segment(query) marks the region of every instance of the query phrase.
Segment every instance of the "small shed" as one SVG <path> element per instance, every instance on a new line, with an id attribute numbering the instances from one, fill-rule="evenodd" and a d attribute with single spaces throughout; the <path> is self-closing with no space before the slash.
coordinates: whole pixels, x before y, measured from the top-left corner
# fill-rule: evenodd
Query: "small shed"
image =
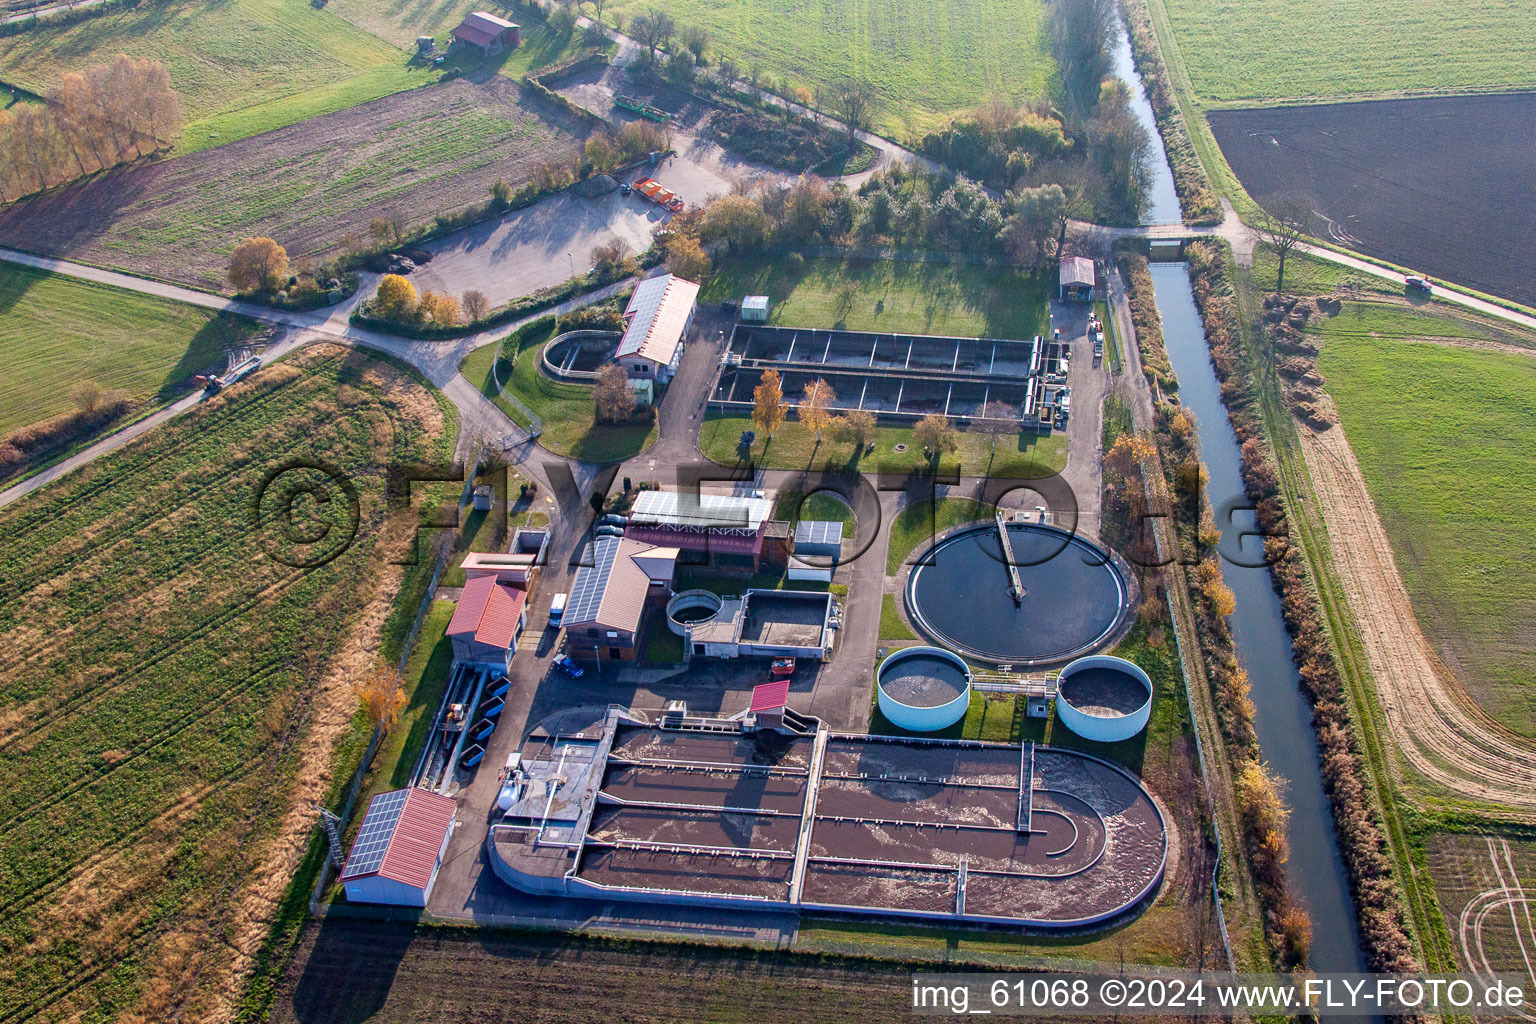
<path id="1" fill-rule="evenodd" d="M 380 793 L 372 799 L 340 876 L 349 902 L 419 907 L 426 907 L 452 832 L 455 801 L 450 797 L 415 788 Z"/>
<path id="2" fill-rule="evenodd" d="M 494 488 L 486 483 L 475 487 L 473 491 L 473 509 L 477 511 L 488 511 L 492 509 L 494 501 Z"/>
<path id="3" fill-rule="evenodd" d="M 747 295 L 742 299 L 740 315 L 742 320 L 748 322 L 766 322 L 769 314 L 769 297 L 764 295 Z"/>
<path id="4" fill-rule="evenodd" d="M 782 724 L 790 687 L 790 680 L 786 678 L 758 685 L 753 688 L 749 712 L 759 727 L 773 728 Z"/>
<path id="5" fill-rule="evenodd" d="M 469 13 L 451 32 L 456 44 L 477 50 L 488 56 L 520 46 L 520 28 L 517 24 L 483 11 Z"/>
<path id="6" fill-rule="evenodd" d="M 1061 258 L 1059 270 L 1059 298 L 1063 301 L 1093 301 L 1097 298 L 1095 286 L 1096 282 L 1094 262 L 1088 258 L 1079 256 L 1070 256 Z"/>
<path id="7" fill-rule="evenodd" d="M 843 531 L 843 523 L 835 521 L 822 521 L 802 520 L 796 524 L 795 533 L 794 552 L 798 557 L 814 556 L 834 558 L 840 555 Z"/>

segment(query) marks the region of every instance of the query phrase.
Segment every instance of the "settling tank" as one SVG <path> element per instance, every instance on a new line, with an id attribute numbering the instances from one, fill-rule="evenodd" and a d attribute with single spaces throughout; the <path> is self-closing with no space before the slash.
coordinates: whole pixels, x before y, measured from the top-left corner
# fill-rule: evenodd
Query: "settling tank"
<path id="1" fill-rule="evenodd" d="M 1142 669 L 1130 661 L 1109 655 L 1096 655 L 1077 659 L 1066 666 L 1059 677 L 1056 710 L 1058 720 L 1083 738 L 1100 742 L 1116 742 L 1129 739 L 1144 730 L 1149 720 L 1153 691 L 1151 680 Z"/>
<path id="2" fill-rule="evenodd" d="M 971 672 L 966 662 L 953 652 L 937 647 L 919 646 L 899 650 L 888 656 L 879 669 L 878 682 L 878 705 L 882 713 L 893 725 L 909 731 L 928 732 L 946 728 L 963 718 L 969 706 L 971 687 Z"/>

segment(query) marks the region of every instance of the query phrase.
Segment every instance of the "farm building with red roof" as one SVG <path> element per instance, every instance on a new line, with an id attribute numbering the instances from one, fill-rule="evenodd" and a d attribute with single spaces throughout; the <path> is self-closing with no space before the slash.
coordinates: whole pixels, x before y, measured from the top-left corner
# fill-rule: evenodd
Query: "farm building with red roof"
<path id="1" fill-rule="evenodd" d="M 340 876 L 349 902 L 425 907 L 452 832 L 455 801 L 449 797 L 415 788 L 381 793 L 372 799 Z"/>
<path id="2" fill-rule="evenodd" d="M 499 582 L 495 574 L 468 579 L 447 629 L 456 662 L 490 667 L 504 673 L 510 664 L 512 653 L 526 623 L 526 590 Z"/>
<path id="3" fill-rule="evenodd" d="M 466 15 L 458 26 L 451 30 L 455 44 L 474 49 L 489 56 L 520 45 L 520 29 L 517 24 L 483 11 L 477 11 Z"/>

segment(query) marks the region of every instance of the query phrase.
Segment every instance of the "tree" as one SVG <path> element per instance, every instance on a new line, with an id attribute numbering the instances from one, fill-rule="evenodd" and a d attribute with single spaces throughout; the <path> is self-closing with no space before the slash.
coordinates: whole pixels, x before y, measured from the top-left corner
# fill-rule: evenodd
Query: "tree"
<path id="1" fill-rule="evenodd" d="M 682 232 L 674 231 L 665 235 L 662 244 L 665 255 L 665 264 L 668 271 L 684 279 L 696 282 L 701 281 L 709 275 L 712 265 L 710 258 L 703 251 L 698 238 Z"/>
<path id="2" fill-rule="evenodd" d="M 378 729 L 387 732 L 397 723 L 399 714 L 407 704 L 407 698 L 401 678 L 395 670 L 381 661 L 377 661 L 364 677 L 355 684 L 354 690 L 367 717 Z"/>
<path id="3" fill-rule="evenodd" d="M 852 79 L 845 79 L 834 84 L 829 93 L 829 100 L 833 110 L 851 134 L 856 135 L 870 129 L 879 104 L 879 97 L 873 88 L 866 83 Z"/>
<path id="4" fill-rule="evenodd" d="M 1019 428 L 1019 414 L 1017 409 L 1006 402 L 998 401 L 989 401 L 982 410 L 981 417 L 975 424 L 975 429 L 988 439 L 990 452 L 995 453 L 998 440 L 1017 433 Z"/>
<path id="5" fill-rule="evenodd" d="M 1109 43 L 1118 25 L 1118 14 L 1114 0 L 1051 0 L 1047 18 L 1057 65 L 1070 104 L 1079 114 L 1090 112 L 1097 100 L 1101 82 L 1110 74 Z"/>
<path id="6" fill-rule="evenodd" d="M 594 21 L 600 30 L 603 23 L 603 14 L 606 3 L 606 0 L 590 0 L 594 10 Z"/>
<path id="7" fill-rule="evenodd" d="M 1004 222 L 1001 238 L 1013 259 L 1027 266 L 1037 266 L 1045 257 L 1048 243 L 1055 234 L 1066 205 L 1066 197 L 1060 185 L 1051 184 L 1035 188 L 1019 189 L 1010 195 L 1013 212 Z"/>
<path id="8" fill-rule="evenodd" d="M 696 26 L 685 26 L 680 29 L 678 34 L 683 46 L 691 53 L 696 64 L 702 65 L 704 61 L 704 54 L 710 42 L 710 35 L 706 30 Z"/>
<path id="9" fill-rule="evenodd" d="M 379 247 L 392 247 L 399 244 L 408 225 L 404 214 L 400 212 L 393 212 L 370 221 L 369 235 Z"/>
<path id="10" fill-rule="evenodd" d="M 101 385 L 93 380 L 86 379 L 77 381 L 70 386 L 69 393 L 72 402 L 80 413 L 88 415 L 97 411 L 103 404 L 105 392 Z"/>
<path id="11" fill-rule="evenodd" d="M 1296 197 L 1283 197 L 1273 201 L 1263 209 L 1254 227 L 1259 239 L 1271 247 L 1277 255 L 1278 263 L 1276 294 L 1284 293 L 1283 282 L 1287 258 L 1301 243 L 1306 233 L 1307 205 Z"/>
<path id="12" fill-rule="evenodd" d="M 612 242 L 594 247 L 591 251 L 590 256 L 594 271 L 600 281 L 611 281 L 635 273 L 636 265 L 629 247 L 622 239 L 616 239 Z"/>
<path id="13" fill-rule="evenodd" d="M 856 453 L 862 452 L 866 445 L 875 440 L 877 436 L 877 421 L 875 415 L 867 410 L 853 410 L 834 419 L 831 424 L 830 431 L 833 440 L 842 443 L 852 443 Z"/>
<path id="14" fill-rule="evenodd" d="M 831 419 L 831 407 L 836 398 L 834 390 L 824 379 L 818 378 L 806 385 L 797 411 L 801 422 L 814 431 L 819 445 L 822 431 Z"/>
<path id="15" fill-rule="evenodd" d="M 675 28 L 675 22 L 667 13 L 650 9 L 635 13 L 629 23 L 630 30 L 629 34 L 646 47 L 650 62 L 656 61 L 658 47 L 663 46 L 668 42 Z"/>
<path id="16" fill-rule="evenodd" d="M 716 200 L 707 207 L 700 225 L 700 235 L 703 240 L 711 242 L 724 240 L 731 249 L 749 249 L 761 245 L 766 239 L 771 225 L 760 201 L 745 195 L 729 195 Z"/>
<path id="17" fill-rule="evenodd" d="M 959 448 L 958 432 L 943 414 L 933 413 L 922 418 L 913 428 L 913 439 L 934 459 Z"/>
<path id="18" fill-rule="evenodd" d="M 462 294 L 460 301 L 468 321 L 474 323 L 486 316 L 490 308 L 488 297 L 482 292 L 478 290 L 468 290 Z"/>
<path id="19" fill-rule="evenodd" d="M 549 16 L 548 23 L 551 29 L 559 35 L 568 36 L 574 32 L 578 19 L 578 15 L 570 6 L 563 4 L 558 4 Z"/>
<path id="20" fill-rule="evenodd" d="M 388 273 L 380 280 L 373 303 L 373 310 L 376 314 L 385 318 L 399 320 L 414 314 L 417 304 L 417 294 L 413 285 L 403 276 Z"/>
<path id="21" fill-rule="evenodd" d="M 459 301 L 450 294 L 437 294 L 429 291 L 423 294 L 418 303 L 418 313 L 424 320 L 428 318 L 440 326 L 455 326 L 460 318 Z"/>
<path id="22" fill-rule="evenodd" d="M 263 292 L 275 289 L 288 272 L 288 257 L 284 248 L 272 239 L 267 237 L 244 238 L 231 254 L 228 270 L 229 279 L 239 291 L 247 293 Z"/>
<path id="23" fill-rule="evenodd" d="M 609 364 L 598 372 L 594 395 L 598 420 L 611 423 L 627 423 L 633 416 L 636 406 L 635 394 L 629 385 L 628 375 L 623 367 L 617 364 Z"/>
<path id="24" fill-rule="evenodd" d="M 784 421 L 786 417 L 786 410 L 779 372 L 775 369 L 768 369 L 763 374 L 753 393 L 754 406 L 752 414 L 753 423 L 764 433 L 766 439 L 771 440 L 773 434 Z"/>

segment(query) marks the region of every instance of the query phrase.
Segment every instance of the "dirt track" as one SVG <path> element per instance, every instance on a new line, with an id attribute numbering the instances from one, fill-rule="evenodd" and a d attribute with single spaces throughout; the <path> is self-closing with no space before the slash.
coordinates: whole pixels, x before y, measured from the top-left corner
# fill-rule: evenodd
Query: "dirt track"
<path id="1" fill-rule="evenodd" d="M 1340 426 L 1318 435 L 1303 425 L 1300 430 L 1310 478 L 1327 521 L 1330 546 L 1366 653 L 1394 743 L 1408 763 L 1426 779 L 1455 794 L 1475 800 L 1501 803 L 1524 817 L 1536 816 L 1536 742 L 1516 735 L 1486 714 L 1443 663 L 1419 626 L 1397 568 L 1394 555 L 1354 455 Z"/>

